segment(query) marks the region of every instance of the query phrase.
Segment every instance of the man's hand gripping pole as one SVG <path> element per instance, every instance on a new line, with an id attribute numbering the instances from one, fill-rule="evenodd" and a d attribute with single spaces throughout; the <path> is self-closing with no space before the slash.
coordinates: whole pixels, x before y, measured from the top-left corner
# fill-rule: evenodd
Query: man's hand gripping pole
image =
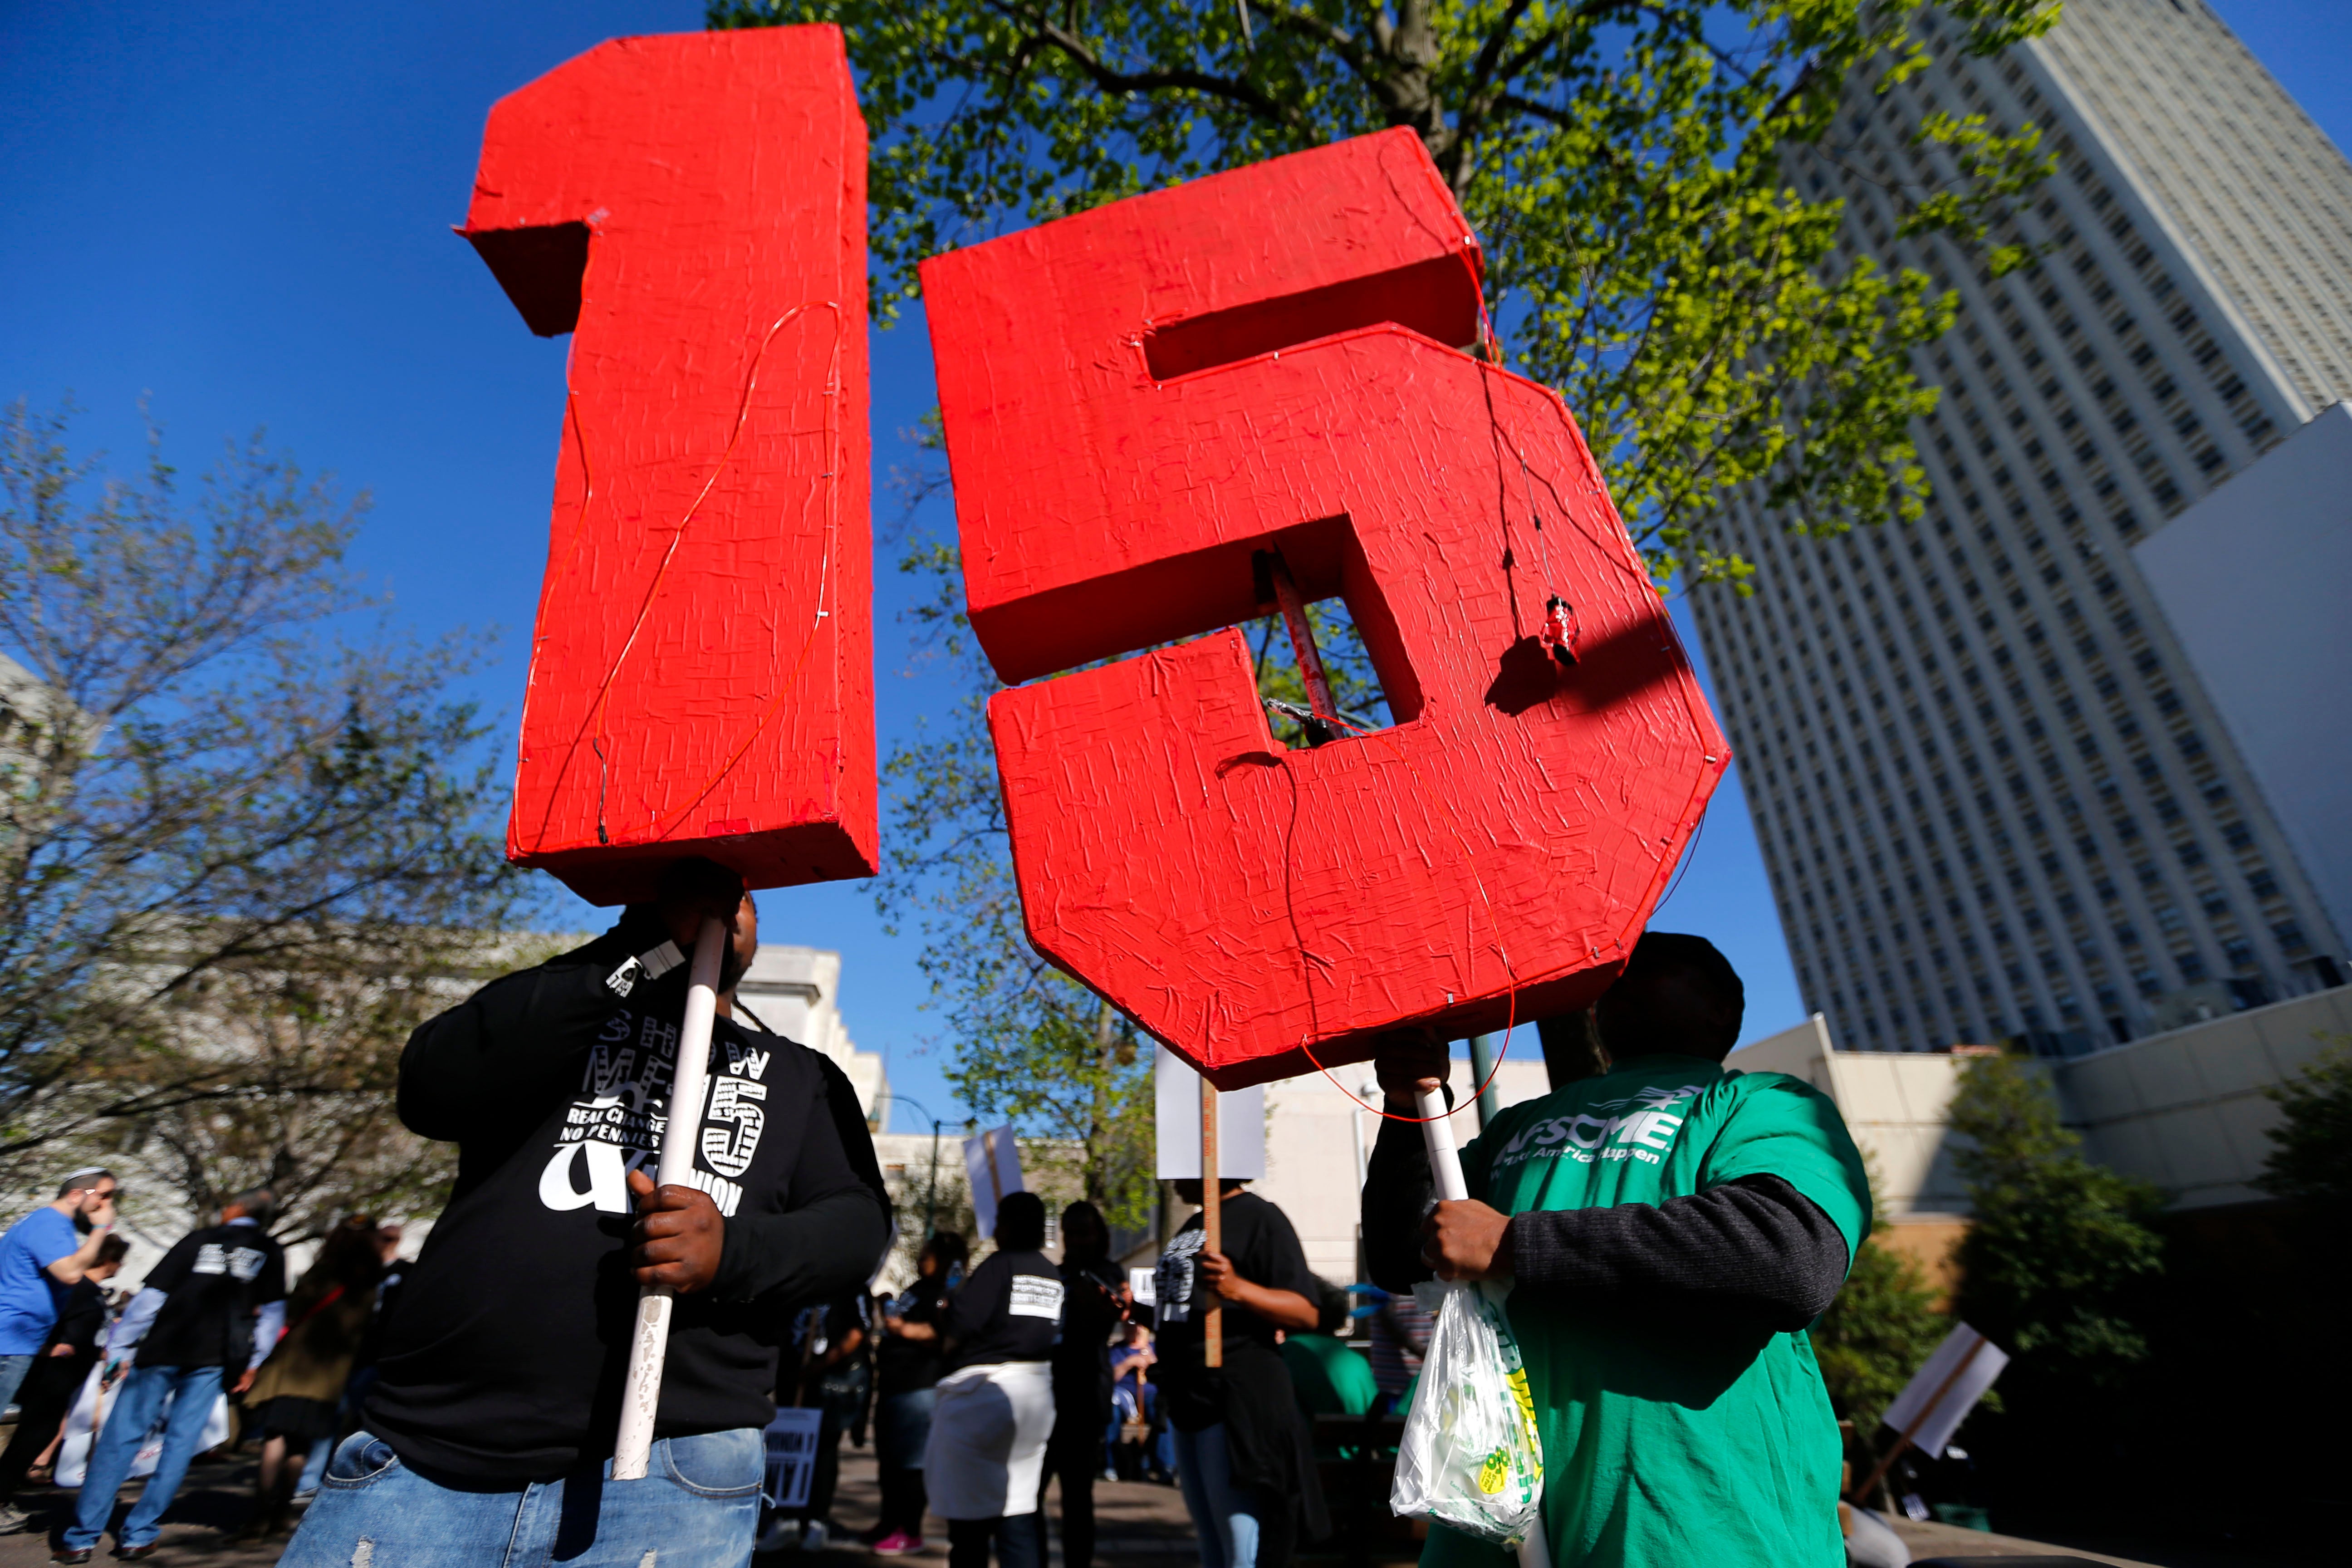
<path id="1" fill-rule="evenodd" d="M 1415 1089 L 1416 1113 L 1422 1125 L 1425 1150 L 1439 1202 L 1466 1202 L 1469 1195 L 1441 1083 Z M 1551 1568 L 1548 1546 L 1538 1524 L 1517 1547 L 1519 1568 Z"/>
<path id="2" fill-rule="evenodd" d="M 721 963 L 730 937 L 725 922 L 706 914 L 694 945 L 688 993 L 657 1171 L 657 1184 L 688 1184 L 691 1182 L 702 1109 L 708 1088 L 708 1067 Z M 675 1294 L 667 1286 L 646 1286 L 641 1293 L 625 1378 L 621 1419 L 612 1474 L 615 1481 L 645 1479 L 647 1473 Z"/>

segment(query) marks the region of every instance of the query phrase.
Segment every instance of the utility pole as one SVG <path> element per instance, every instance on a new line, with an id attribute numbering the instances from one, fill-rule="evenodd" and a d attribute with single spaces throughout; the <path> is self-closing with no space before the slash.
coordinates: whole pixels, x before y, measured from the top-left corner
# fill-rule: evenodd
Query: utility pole
<path id="1" fill-rule="evenodd" d="M 1470 1038 L 1473 1088 L 1476 1095 L 1475 1121 L 1481 1132 L 1489 1126 L 1501 1109 L 1499 1086 L 1492 1081 L 1497 1057 L 1497 1037 L 1489 1034 L 1482 1034 Z"/>

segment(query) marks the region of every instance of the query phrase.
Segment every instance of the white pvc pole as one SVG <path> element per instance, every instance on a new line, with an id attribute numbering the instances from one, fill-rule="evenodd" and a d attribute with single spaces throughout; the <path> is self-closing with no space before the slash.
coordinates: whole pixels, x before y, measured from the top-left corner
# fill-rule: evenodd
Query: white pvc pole
<path id="1" fill-rule="evenodd" d="M 718 979 L 730 932 L 716 917 L 706 917 L 696 941 L 656 1180 L 657 1185 L 687 1184 L 694 1167 L 697 1140 L 708 1089 L 708 1063 L 716 1010 Z M 615 1481 L 644 1479 L 647 1474 L 675 1293 L 666 1287 L 643 1287 L 628 1362 L 613 1473 Z"/>
<path id="2" fill-rule="evenodd" d="M 1423 1132 L 1426 1153 L 1439 1201 L 1465 1201 L 1469 1196 L 1442 1088 L 1416 1091 L 1416 1109 Z M 1517 1553 L 1520 1568 L 1551 1568 L 1548 1546 L 1539 1527 L 1519 1543 Z"/>

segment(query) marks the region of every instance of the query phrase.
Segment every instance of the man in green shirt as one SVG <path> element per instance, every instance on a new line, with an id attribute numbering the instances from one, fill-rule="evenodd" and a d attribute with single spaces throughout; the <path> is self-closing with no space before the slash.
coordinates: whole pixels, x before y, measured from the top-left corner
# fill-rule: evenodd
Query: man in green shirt
<path id="1" fill-rule="evenodd" d="M 1469 1201 L 1433 1205 L 1420 1128 L 1410 1121 L 1384 1121 L 1363 1195 L 1363 1237 L 1374 1282 L 1395 1291 L 1422 1278 L 1514 1279 L 1507 1309 L 1520 1342 L 1543 1439 L 1545 1532 L 1556 1568 L 1836 1568 L 1845 1561 L 1835 1513 L 1842 1453 L 1835 1421 L 1804 1330 L 1832 1300 L 1871 1220 L 1865 1169 L 1833 1103 L 1787 1075 L 1728 1071 L 1721 1064 L 1738 1036 L 1745 994 L 1728 962 L 1704 939 L 1654 932 L 1643 937 L 1596 1012 L 1610 1069 L 1506 1110 L 1463 1153 Z M 1443 1082 L 1449 1060 L 1443 1043 L 1399 1037 L 1377 1062 L 1391 1117 L 1412 1118 L 1415 1087 Z M 1423 1568 L 1511 1568 L 1508 1552 L 1433 1526 Z"/>

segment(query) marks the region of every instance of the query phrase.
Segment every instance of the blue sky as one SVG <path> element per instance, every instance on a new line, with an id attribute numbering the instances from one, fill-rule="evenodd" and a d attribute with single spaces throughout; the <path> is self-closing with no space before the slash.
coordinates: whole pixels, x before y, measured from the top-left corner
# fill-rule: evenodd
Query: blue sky
<path id="1" fill-rule="evenodd" d="M 183 469 L 203 468 L 226 437 L 267 426 L 270 443 L 374 500 L 356 563 L 388 592 L 399 621 L 427 637 L 458 626 L 499 629 L 499 658 L 467 687 L 510 731 L 543 556 L 567 342 L 531 337 L 470 249 L 447 232 L 463 216 L 484 116 L 494 99 L 609 36 L 698 28 L 701 6 L 688 0 L 578 0 L 329 7 L 268 0 L 183 6 L 0 0 L 0 399 L 79 402 L 81 442 L 137 460 L 144 396 Z M 763 933 L 844 951 L 843 1007 L 854 1039 L 887 1056 L 894 1085 L 950 1120 L 961 1120 L 938 1075 L 941 1046 L 910 941 L 887 937 L 862 884 L 764 894 Z M 1750 1038 L 1801 1021 L 1801 1005 L 1736 773 L 1719 793 L 1688 867 L 1656 923 L 1715 939 L 1748 980 Z M 2218 8 L 2341 146 L 2352 132 L 2352 6 L 2336 0 L 2225 0 Z M 900 437 L 933 403 L 927 341 L 918 314 L 872 345 L 877 478 L 913 458 Z M 950 695 L 908 644 L 903 583 L 877 571 L 878 730 L 885 748 Z M 551 921 L 587 927 L 601 917 L 561 893 L 548 900 Z"/>

